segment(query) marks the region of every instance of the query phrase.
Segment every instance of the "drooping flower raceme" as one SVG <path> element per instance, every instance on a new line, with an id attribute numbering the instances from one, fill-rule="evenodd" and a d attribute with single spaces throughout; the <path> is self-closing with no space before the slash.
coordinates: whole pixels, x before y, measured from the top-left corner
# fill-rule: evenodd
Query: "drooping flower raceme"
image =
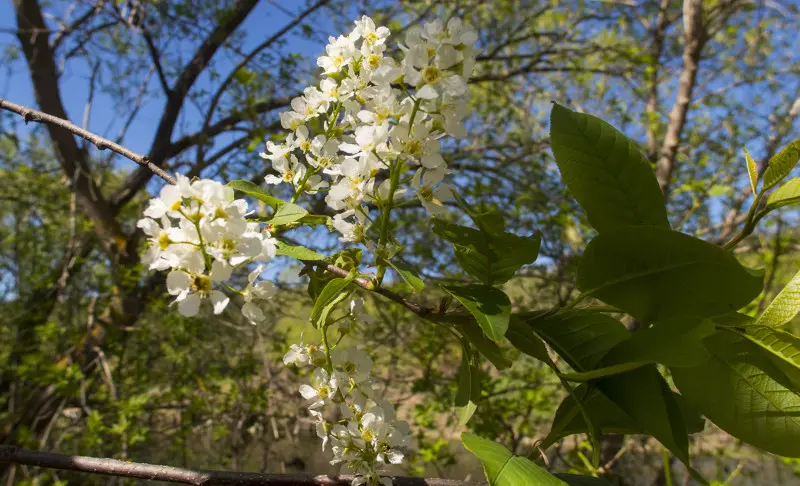
<path id="1" fill-rule="evenodd" d="M 214 314 L 221 314 L 231 300 L 222 289 L 234 291 L 227 283 L 234 269 L 251 262 L 267 262 L 276 255 L 276 242 L 266 230 L 260 230 L 258 223 L 248 222 L 246 218 L 248 206 L 244 199 L 234 199 L 233 189 L 215 181 L 206 179 L 193 181 L 178 174 L 176 185 L 163 187 L 159 197 L 152 199 L 137 224 L 148 237 L 150 246 L 143 260 L 151 269 L 170 271 L 167 277 L 167 288 L 181 314 L 188 317 L 197 315 L 204 301 L 209 301 Z M 248 287 L 242 292 L 245 302 L 242 311 L 246 319 L 253 323 L 264 319 L 257 301 L 270 299 L 274 293 L 274 286 L 268 282 L 255 282 L 261 271 L 260 266 L 258 271 L 250 274 Z"/>
<path id="2" fill-rule="evenodd" d="M 365 352 L 356 348 L 335 346 L 325 357 L 319 347 L 294 344 L 284 357 L 284 363 L 313 368 L 311 384 L 301 385 L 299 392 L 308 402 L 309 412 L 314 420 L 317 434 L 322 440 L 323 452 L 330 443 L 333 454 L 331 464 L 342 464 L 341 474 L 356 475 L 353 485 L 391 485 L 390 478 L 380 478 L 379 469 L 384 465 L 401 463 L 404 456 L 402 451 L 410 443 L 410 428 L 406 422 L 397 420 L 393 406 L 382 397 L 371 380 L 373 362 Z M 362 312 L 364 302 L 359 299 L 352 299 L 349 304 L 347 312 L 338 322 L 347 318 L 364 321 L 366 316 Z M 345 418 L 334 423 L 326 420 L 324 410 L 338 407 L 340 416 Z"/>
<path id="3" fill-rule="evenodd" d="M 290 132 L 283 143 L 268 142 L 266 152 L 260 155 L 270 162 L 275 174 L 267 175 L 266 183 L 291 186 L 294 202 L 305 193 L 327 191 L 325 202 L 335 213 L 330 223 L 342 242 L 363 244 L 379 258 L 390 259 L 400 246 L 384 231 L 392 208 L 416 200 L 433 217 L 447 211 L 446 203 L 455 197 L 445 178 L 450 172 L 441 151 L 444 137 L 464 137 L 468 89 L 467 82 L 474 66 L 476 33 L 456 18 L 445 24 L 438 20 L 408 32 L 398 60 L 386 55 L 390 32 L 365 16 L 355 22 L 355 29 L 347 35 L 330 38 L 325 54 L 317 60 L 325 76 L 318 86 L 307 87 L 301 96 L 291 101 L 292 110 L 281 115 L 282 126 Z M 361 350 L 327 345 L 326 330 L 331 322 L 316 323 L 324 335 L 321 346 L 294 344 L 284 358 L 284 363 L 313 368 L 311 383 L 302 385 L 299 391 L 306 400 L 324 451 L 330 444 L 333 464 L 342 463 L 342 474 L 357 475 L 354 485 L 389 485 L 391 480 L 378 476 L 381 465 L 401 463 L 410 435 L 408 424 L 397 420 L 392 405 L 378 394 L 371 381 L 372 360 Z M 352 299 L 346 314 L 335 321 L 343 335 L 350 332 L 350 324 L 371 322 L 361 299 Z M 325 410 L 337 406 L 344 421 L 327 422 Z M 382 229 L 377 245 L 369 232 L 373 226 Z M 368 205 L 378 206 L 378 214 L 370 213 Z M 381 224 L 372 225 L 377 216 Z"/>
<path id="4" fill-rule="evenodd" d="M 404 173 L 422 168 L 416 180 L 435 180 L 437 187 L 434 199 L 429 195 L 430 183 L 410 188 L 409 195 L 416 194 L 431 215 L 441 214 L 452 195 L 442 177 L 447 166 L 440 152 L 444 137 L 463 137 L 468 91 L 467 82 L 474 66 L 476 33 L 458 19 L 452 19 L 446 24 L 436 21 L 423 25 L 421 29 L 410 29 L 400 47 L 400 60 L 387 55 L 390 33 L 386 27 L 376 26 L 373 20 L 365 16 L 355 22 L 355 28 L 350 34 L 330 38 L 325 54 L 317 60 L 325 76 L 319 85 L 306 88 L 303 95 L 291 101 L 292 110 L 281 114 L 282 126 L 291 132 L 283 143 L 268 142 L 263 158 L 268 159 L 275 173 L 266 177 L 268 184 L 289 184 L 294 192 L 294 199 L 307 192 L 327 191 L 326 203 L 339 214 L 334 219 L 334 228 L 342 234 L 341 241 L 367 243 L 362 232 L 368 229 L 366 203 L 397 205 L 405 203 L 397 195 L 412 179 Z M 383 187 L 390 200 L 378 193 L 378 187 Z"/>

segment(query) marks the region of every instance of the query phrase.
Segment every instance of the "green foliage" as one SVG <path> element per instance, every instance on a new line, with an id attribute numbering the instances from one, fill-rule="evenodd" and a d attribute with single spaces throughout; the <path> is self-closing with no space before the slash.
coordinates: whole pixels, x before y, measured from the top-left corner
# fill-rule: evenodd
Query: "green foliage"
<path id="1" fill-rule="evenodd" d="M 755 324 L 773 327 L 780 327 L 792 320 L 800 311 L 800 270 L 786 285 L 767 307 L 763 313 L 756 320 Z"/>
<path id="2" fill-rule="evenodd" d="M 778 208 L 799 202 L 800 202 L 800 178 L 792 178 L 781 186 L 771 194 L 767 200 L 765 211 L 771 211 Z"/>
<path id="3" fill-rule="evenodd" d="M 632 142 L 609 124 L 593 116 L 574 112 L 555 103 L 551 113 L 550 138 L 554 155 L 563 179 L 572 194 L 586 213 L 590 223 L 601 233 L 611 231 L 631 225 L 669 227 L 664 201 L 656 180 L 647 161 Z"/>
<path id="4" fill-rule="evenodd" d="M 572 311 L 543 316 L 539 315 L 522 320 L 548 344 L 576 371 L 588 371 L 594 368 L 611 348 L 623 341 L 630 339 L 631 335 L 620 322 L 604 314 Z"/>
<path id="5" fill-rule="evenodd" d="M 789 174 L 800 160 L 800 140 L 796 140 L 788 145 L 777 154 L 771 158 L 763 176 L 763 186 L 762 190 L 765 191 L 773 187 Z"/>
<path id="6" fill-rule="evenodd" d="M 538 255 L 541 239 L 538 233 L 524 238 L 507 232 L 493 233 L 445 222 L 440 220 L 435 220 L 433 228 L 434 233 L 453 244 L 456 258 L 463 269 L 468 273 L 487 285 L 494 285 L 503 283 L 509 280 L 521 266 L 534 262 Z"/>
<path id="7" fill-rule="evenodd" d="M 642 434 L 647 432 L 636 421 L 603 393 L 593 385 L 582 384 L 574 390 L 574 394 L 580 401 L 594 426 L 603 434 Z M 550 431 L 547 436 L 542 442 L 541 447 L 546 448 L 563 438 L 570 435 L 588 432 L 588 427 L 579 407 L 572 396 L 568 396 L 560 405 L 555 415 Z M 700 432 L 704 429 L 705 420 L 687 406 L 684 398 L 680 395 L 673 393 L 673 398 L 677 403 L 689 434 Z"/>
<path id="8" fill-rule="evenodd" d="M 407 283 L 417 292 L 421 292 L 424 288 L 424 283 L 415 270 L 411 266 L 399 261 L 394 261 L 387 260 L 386 263 L 400 275 L 403 280 Z"/>
<path id="9" fill-rule="evenodd" d="M 746 160 L 746 165 L 752 191 L 755 196 L 758 192 L 757 188 L 758 174 L 758 168 L 757 164 L 745 147 L 744 151 Z"/>
<path id="10" fill-rule="evenodd" d="M 281 225 L 293 223 L 300 220 L 304 217 L 308 215 L 307 211 L 301 207 L 291 203 L 285 202 L 283 204 L 279 205 L 275 212 L 270 219 L 264 222 L 275 225 Z"/>
<path id="11" fill-rule="evenodd" d="M 703 341 L 712 356 L 711 360 L 696 367 L 671 369 L 673 378 L 681 393 L 692 406 L 725 431 L 738 438 L 772 453 L 793 457 L 800 457 L 800 420 L 797 415 L 800 408 L 800 397 L 795 389 L 788 388 L 782 371 L 777 369 L 740 335 L 723 331 Z"/>
<path id="12" fill-rule="evenodd" d="M 457 393 L 455 397 L 455 412 L 459 425 L 465 425 L 476 411 L 481 395 L 481 372 L 479 368 L 473 361 L 467 343 L 462 348 L 462 359 L 458 371 L 458 386 Z"/>
<path id="13" fill-rule="evenodd" d="M 664 228 L 648 226 L 630 226 L 601 234 L 591 241 L 584 252 L 578 272 L 577 285 L 586 294 L 594 296 L 627 312 L 638 319 L 647 322 L 678 316 L 710 317 L 736 311 L 758 296 L 762 287 L 762 277 L 746 269 L 729 253 L 714 245 L 690 236 Z"/>
<path id="14" fill-rule="evenodd" d="M 229 181 L 227 185 L 238 191 L 250 196 L 254 197 L 270 206 L 271 208 L 276 210 L 286 202 L 272 196 L 261 187 L 249 181 L 242 180 Z"/>
<path id="15" fill-rule="evenodd" d="M 523 486 L 532 484 L 546 486 L 559 486 L 567 484 L 557 478 L 524 457 L 515 456 L 501 445 L 469 433 L 463 433 L 462 438 L 465 448 L 479 458 L 483 464 L 486 476 L 491 486 Z"/>
<path id="16" fill-rule="evenodd" d="M 512 363 L 506 356 L 502 349 L 492 340 L 488 338 L 482 329 L 475 320 L 459 318 L 454 326 L 458 332 L 499 370 L 507 369 Z"/>
<path id="17" fill-rule="evenodd" d="M 352 273 L 346 278 L 335 278 L 328 281 L 314 301 L 314 306 L 311 313 L 310 320 L 315 327 L 319 327 L 325 324 L 325 321 L 328 315 L 337 304 L 346 299 L 350 292 L 344 292 L 353 280 L 355 275 Z"/>
<path id="18" fill-rule="evenodd" d="M 654 366 L 646 366 L 626 373 L 601 379 L 596 384 L 599 390 L 629 416 L 640 429 L 655 438 L 689 467 L 687 427 L 672 391 Z"/>
<path id="19" fill-rule="evenodd" d="M 278 241 L 276 252 L 276 255 L 283 256 L 287 256 L 298 260 L 315 261 L 323 260 L 325 256 L 302 246 L 296 245 L 298 246 L 289 245 L 281 241 Z"/>
<path id="20" fill-rule="evenodd" d="M 462 286 L 443 286 L 442 288 L 458 300 L 475 318 L 480 327 L 489 338 L 495 341 L 502 341 L 509 323 L 511 308 L 511 303 L 507 295 L 499 289 L 486 285 L 473 284 Z"/>

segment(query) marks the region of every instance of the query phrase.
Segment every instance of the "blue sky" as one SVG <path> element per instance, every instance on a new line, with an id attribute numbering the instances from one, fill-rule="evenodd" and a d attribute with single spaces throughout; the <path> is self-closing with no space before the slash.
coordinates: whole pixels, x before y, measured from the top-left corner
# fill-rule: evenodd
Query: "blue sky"
<path id="1" fill-rule="evenodd" d="M 87 63 L 70 61 L 62 76 L 61 82 L 62 98 L 71 122 L 81 125 L 88 96 L 91 68 Z M 246 41 L 238 47 L 245 51 L 255 46 L 289 22 L 294 18 L 266 2 L 261 2 L 248 17 L 239 30 L 247 34 Z M 155 126 L 160 118 L 165 100 L 161 97 L 144 104 L 136 121 L 131 127 L 124 141 L 125 146 L 139 153 L 146 153 L 150 146 Z M 0 96 L 16 103 L 36 107 L 30 83 L 29 73 L 22 59 L 4 69 L 0 66 Z M 115 100 L 97 92 L 91 113 L 89 131 L 114 139 L 122 125 L 122 120 L 115 108 Z M 0 0 L 0 51 L 10 45 L 17 45 L 17 40 L 13 32 L 16 28 L 15 14 L 10 0 Z M 312 59 L 324 50 L 324 45 L 304 39 L 298 26 L 292 32 L 290 46 L 291 51 L 300 53 Z M 217 68 L 224 76 L 238 62 L 238 58 L 224 56 L 222 50 L 213 58 Z M 202 119 L 195 107 L 188 102 L 182 111 L 183 123 L 198 127 L 192 121 Z M 207 72 L 197 80 L 194 89 L 210 88 L 217 85 L 211 85 Z M 187 59 L 197 47 L 196 43 L 186 42 L 178 46 Z M 149 88 L 157 94 L 160 89 L 156 76 L 151 76 Z M 132 162 L 120 162 L 120 167 L 132 168 Z M 289 10 L 301 11 L 303 2 L 296 2 L 297 7 Z M 326 28 L 317 21 L 313 28 Z M 332 31 L 333 25 L 329 24 L 328 28 Z"/>

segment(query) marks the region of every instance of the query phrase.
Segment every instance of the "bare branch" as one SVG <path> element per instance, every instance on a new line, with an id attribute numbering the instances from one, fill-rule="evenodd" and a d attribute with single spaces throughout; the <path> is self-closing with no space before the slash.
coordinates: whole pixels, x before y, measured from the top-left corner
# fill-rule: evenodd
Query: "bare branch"
<path id="1" fill-rule="evenodd" d="M 207 129 L 218 104 L 227 87 L 233 80 L 237 72 L 245 66 L 260 52 L 268 48 L 296 26 L 316 10 L 329 2 L 331 0 L 320 0 L 299 14 L 290 22 L 281 29 L 255 48 L 236 65 L 219 87 L 212 99 L 203 124 L 203 130 Z"/>
<path id="2" fill-rule="evenodd" d="M 39 451 L 33 451 L 6 445 L 0 445 L 0 462 L 121 477 L 163 481 L 201 486 L 220 485 L 244 486 L 251 485 L 284 486 L 350 486 L 353 476 L 343 476 L 337 477 L 250 473 L 227 471 L 215 471 L 193 470 L 168 466 L 138 463 L 112 459 L 68 455 Z M 478 486 L 486 483 L 480 483 L 441 479 L 429 479 L 406 477 L 392 477 L 393 483 L 398 486 Z"/>
<path id="3" fill-rule="evenodd" d="M 699 0 L 684 0 L 683 7 L 684 41 L 683 58 L 683 66 L 680 74 L 677 94 L 675 102 L 669 115 L 669 120 L 665 137 L 661 151 L 661 156 L 657 163 L 656 174 L 661 190 L 665 197 L 669 198 L 670 186 L 678 152 L 678 148 L 687 119 L 687 115 L 696 83 L 702 50 L 708 38 L 707 33 L 707 26 L 703 22 L 703 2 Z"/>
<path id="4" fill-rule="evenodd" d="M 147 168 L 160 177 L 171 184 L 176 184 L 176 179 L 152 163 L 147 157 L 136 153 L 109 140 L 94 134 L 75 125 L 67 120 L 50 115 L 43 112 L 10 102 L 4 99 L 0 98 L 0 108 L 20 115 L 26 123 L 30 121 L 53 125 L 63 128 L 81 137 L 94 144 L 100 150 L 109 149 L 133 161 L 143 167 Z"/>
<path id="5" fill-rule="evenodd" d="M 105 2 L 100 0 L 90 9 L 83 15 L 78 18 L 72 23 L 57 32 L 52 43 L 52 49 L 55 50 L 59 47 L 61 43 L 66 37 L 68 35 L 81 27 L 85 23 L 91 19 L 101 11 Z"/>
<path id="6" fill-rule="evenodd" d="M 185 66 L 172 90 L 172 95 L 168 99 L 157 128 L 150 150 L 149 157 L 156 166 L 161 167 L 166 160 L 168 151 L 171 145 L 171 138 L 185 99 L 196 80 L 208 65 L 212 58 L 233 32 L 240 26 L 255 7 L 259 0 L 238 0 L 221 22 L 216 27 L 205 39 L 195 53 L 193 57 Z M 126 179 L 124 186 L 117 196 L 113 201 L 113 205 L 118 208 L 124 205 L 148 183 L 153 173 L 145 168 L 139 168 L 131 173 Z"/>
<path id="7" fill-rule="evenodd" d="M 172 91 L 166 77 L 162 67 L 160 53 L 152 37 L 146 28 L 142 28 L 142 34 L 144 38 L 154 65 L 163 90 L 165 94 L 168 98 L 172 95 Z"/>

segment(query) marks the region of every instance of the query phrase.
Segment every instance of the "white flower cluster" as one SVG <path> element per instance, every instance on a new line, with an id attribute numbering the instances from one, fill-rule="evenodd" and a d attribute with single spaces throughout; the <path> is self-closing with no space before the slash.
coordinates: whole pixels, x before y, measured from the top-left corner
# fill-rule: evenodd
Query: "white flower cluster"
<path id="1" fill-rule="evenodd" d="M 292 111 L 281 113 L 281 125 L 292 132 L 281 145 L 268 141 L 262 157 L 270 160 L 273 168 L 279 174 L 266 177 L 268 184 L 292 184 L 295 199 L 304 193 L 327 192 L 326 203 L 338 213 L 332 221 L 344 242 L 363 242 L 371 220 L 364 203 L 371 202 L 378 206 L 402 204 L 401 198 L 408 190 L 401 185 L 408 184 L 428 212 L 435 215 L 445 211 L 444 202 L 453 198 L 451 188 L 442 180 L 449 172 L 440 151 L 442 137 L 462 137 L 466 135 L 464 124 L 468 91 L 467 82 L 475 63 L 476 32 L 455 17 L 445 25 L 438 20 L 407 32 L 405 45 L 399 45 L 403 58 L 397 61 L 386 54 L 389 31 L 386 27 L 376 27 L 373 20 L 364 15 L 350 34 L 330 39 L 325 54 L 317 62 L 326 76 L 319 85 L 305 88 L 303 96 L 291 100 Z M 402 177 L 405 170 L 419 167 L 413 177 Z"/>
<path id="2" fill-rule="evenodd" d="M 331 443 L 333 454 L 332 464 L 343 463 L 341 474 L 358 476 L 351 484 L 355 486 L 363 484 L 392 486 L 390 478 L 381 478 L 378 470 L 385 464 L 400 464 L 404 456 L 401 450 L 410 443 L 410 429 L 406 421 L 397 421 L 393 406 L 383 398 L 371 381 L 372 361 L 365 352 L 354 348 L 334 347 L 327 357 L 322 346 L 293 344 L 283 359 L 284 363 L 302 366 L 313 366 L 312 385 L 302 384 L 299 391 L 305 399 L 310 400 L 309 410 L 316 423 L 316 433 L 322 440 L 322 451 Z M 349 318 L 364 319 L 369 317 L 363 314 L 363 301 L 357 299 L 350 302 Z M 342 419 L 334 423 L 327 421 L 323 415 L 324 407 L 338 407 Z"/>
<path id="3" fill-rule="evenodd" d="M 167 277 L 167 291 L 176 297 L 179 312 L 185 316 L 195 316 L 204 300 L 209 300 L 215 314 L 220 314 L 229 303 L 229 297 L 217 288 L 222 287 L 243 295 L 245 302 L 242 308 L 243 315 L 254 324 L 264 319 L 264 315 L 257 301 L 271 298 L 276 291 L 272 282 L 256 280 L 262 269 L 261 265 L 248 276 L 249 285 L 242 292 L 232 288 L 225 283 L 230 277 L 233 269 L 254 261 L 268 261 L 276 255 L 276 242 L 267 231 L 260 230 L 259 223 L 246 221 L 248 206 L 244 199 L 234 199 L 233 189 L 213 180 L 191 180 L 178 174 L 176 185 L 164 186 L 159 197 L 152 199 L 137 224 L 149 238 L 149 248 L 143 260 L 153 270 L 171 270 Z"/>

